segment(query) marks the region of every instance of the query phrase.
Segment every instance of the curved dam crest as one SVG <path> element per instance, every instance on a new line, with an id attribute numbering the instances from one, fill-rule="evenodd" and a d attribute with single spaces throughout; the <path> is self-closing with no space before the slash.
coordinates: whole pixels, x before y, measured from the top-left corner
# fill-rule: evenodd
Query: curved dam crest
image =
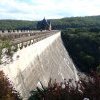
<path id="1" fill-rule="evenodd" d="M 42 40 L 23 49 L 18 51 L 13 55 L 13 59 L 14 61 L 4 67 L 3 68 L 4 71 L 6 75 L 10 78 L 13 83 L 13 84 L 16 89 L 16 90 L 20 92 L 23 98 L 25 98 L 29 97 L 29 92 L 35 88 L 39 83 L 39 81 L 41 81 L 43 85 L 47 86 L 48 84 L 49 79 L 52 78 L 52 80 L 57 80 L 57 82 L 61 82 L 65 79 L 73 79 L 77 81 L 78 80 L 77 71 L 70 57 L 63 44 L 61 37 L 61 33 L 60 31 Z"/>

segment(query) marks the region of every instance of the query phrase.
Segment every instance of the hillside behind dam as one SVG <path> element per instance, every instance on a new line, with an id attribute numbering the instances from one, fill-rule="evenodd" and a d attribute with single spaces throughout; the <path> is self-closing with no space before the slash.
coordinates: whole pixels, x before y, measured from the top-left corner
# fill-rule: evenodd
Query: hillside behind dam
<path id="1" fill-rule="evenodd" d="M 65 78 L 66 80 L 70 79 L 74 79 L 76 81 L 78 80 L 77 71 L 74 64 L 73 63 L 70 57 L 63 44 L 63 42 L 61 38 L 61 33 L 60 31 L 42 40 L 27 47 L 17 51 L 13 56 L 13 62 L 10 63 L 3 67 L 3 70 L 8 77 L 9 77 L 17 91 L 21 93 L 21 96 L 25 99 L 27 99 L 29 96 L 29 92 L 34 89 L 39 85 L 39 81 L 40 82 L 45 86 L 47 86 L 50 79 L 55 80 L 56 78 L 57 82 L 63 82 Z"/>

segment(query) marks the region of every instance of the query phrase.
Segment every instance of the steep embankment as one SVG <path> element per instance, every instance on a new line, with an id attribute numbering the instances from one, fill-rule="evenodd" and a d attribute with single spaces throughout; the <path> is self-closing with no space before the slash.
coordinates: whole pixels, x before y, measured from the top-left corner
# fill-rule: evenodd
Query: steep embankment
<path id="1" fill-rule="evenodd" d="M 78 80 L 77 73 L 76 69 L 65 48 L 61 39 L 61 33 L 59 32 L 55 34 L 34 44 L 15 53 L 13 57 L 14 61 L 10 64 L 4 67 L 4 70 L 7 75 L 8 73 L 8 75 L 13 82 L 15 87 L 21 94 L 24 98 L 29 96 L 29 92 L 36 87 L 39 83 L 40 80 L 43 83 L 41 84 L 47 85 L 48 82 L 50 78 L 55 79 L 59 82 L 63 81 L 65 79 L 73 78 L 74 80 Z"/>

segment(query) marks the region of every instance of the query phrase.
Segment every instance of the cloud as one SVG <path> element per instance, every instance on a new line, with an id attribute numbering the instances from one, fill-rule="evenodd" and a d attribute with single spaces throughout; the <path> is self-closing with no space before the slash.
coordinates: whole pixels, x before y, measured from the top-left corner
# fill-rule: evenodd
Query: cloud
<path id="1" fill-rule="evenodd" d="M 58 18 L 73 16 L 84 16 L 88 15 L 86 16 L 93 15 L 99 15 L 100 13 L 100 1 L 98 0 L 0 0 L 0 19 L 15 19 L 32 20 L 37 20 L 41 19 L 45 16 L 47 18 Z"/>

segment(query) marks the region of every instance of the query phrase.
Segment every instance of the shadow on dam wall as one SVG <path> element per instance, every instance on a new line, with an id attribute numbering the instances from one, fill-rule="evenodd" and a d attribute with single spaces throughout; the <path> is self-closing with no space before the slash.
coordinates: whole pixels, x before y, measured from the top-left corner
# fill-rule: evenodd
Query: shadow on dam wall
<path id="1" fill-rule="evenodd" d="M 61 32 L 57 32 L 57 33 L 38 42 L 27 47 L 28 48 L 23 48 L 23 49 L 18 51 L 14 54 L 13 59 L 14 61 L 4 67 L 4 72 L 6 73 L 13 83 L 13 84 L 16 89 L 16 90 L 20 92 L 23 98 L 25 98 L 29 97 L 29 92 L 34 89 L 38 84 L 39 86 L 39 81 L 41 81 L 43 85 L 47 86 L 49 79 L 52 78 L 52 80 L 57 80 L 57 82 L 60 82 L 64 80 L 65 78 L 66 80 L 71 79 L 78 80 L 77 71 L 71 59 L 68 54 L 68 53 L 65 48 L 61 39 Z M 19 56 L 19 58 L 15 58 L 18 56 Z"/>

